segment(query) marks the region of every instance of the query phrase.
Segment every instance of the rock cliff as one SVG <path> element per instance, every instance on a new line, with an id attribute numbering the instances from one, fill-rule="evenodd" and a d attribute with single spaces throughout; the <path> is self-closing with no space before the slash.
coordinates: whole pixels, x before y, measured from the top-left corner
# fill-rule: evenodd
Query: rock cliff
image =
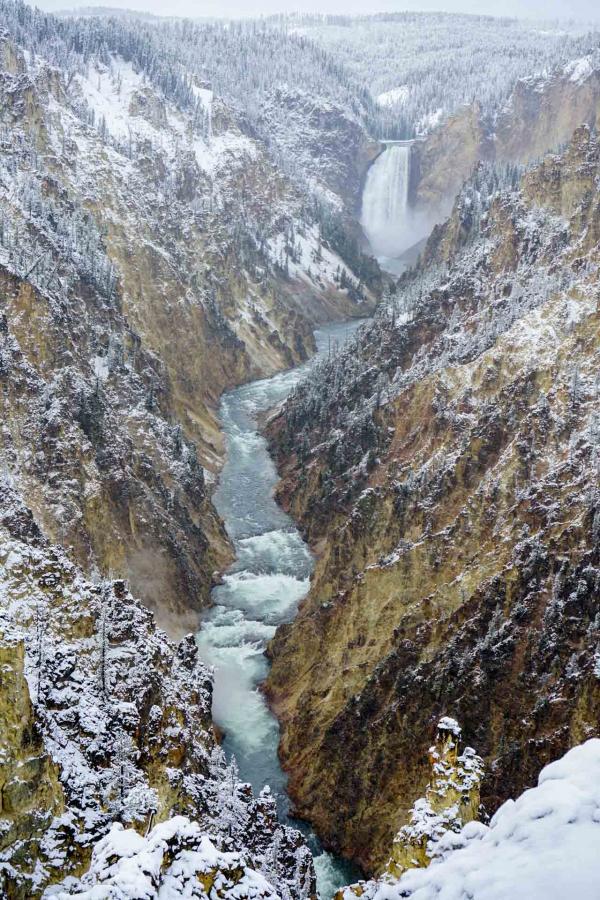
<path id="1" fill-rule="evenodd" d="M 248 136 L 232 111 L 208 89 L 197 87 L 197 109 L 181 108 L 130 61 L 111 51 L 65 70 L 22 51 L 7 32 L 0 40 L 0 316 L 2 428 L 0 458 L 49 539 L 71 547 L 74 559 L 88 571 L 124 577 L 173 633 L 183 633 L 208 596 L 212 573 L 229 559 L 226 538 L 210 502 L 210 480 L 221 464 L 223 450 L 216 412 L 222 390 L 244 381 L 302 361 L 313 349 L 312 326 L 322 320 L 362 313 L 374 305 L 366 270 L 354 275 L 333 248 L 297 186 L 278 168 L 263 141 Z"/>
<path id="2" fill-rule="evenodd" d="M 477 103 L 461 108 L 423 140 L 414 144 L 411 187 L 411 202 L 416 212 L 427 213 L 439 221 L 451 211 L 455 196 L 480 160 L 514 164 L 529 164 L 567 143 L 578 126 L 584 123 L 595 128 L 600 110 L 600 63 L 597 54 L 591 54 L 545 74 L 522 79 L 517 82 L 506 104 L 494 114 L 485 113 Z"/>
<path id="3" fill-rule="evenodd" d="M 295 393 L 268 428 L 283 473 L 278 497 L 301 523 L 319 558 L 311 590 L 294 624 L 280 628 L 271 647 L 273 666 L 266 690 L 283 727 L 280 751 L 298 814 L 310 818 L 325 841 L 375 871 L 386 863 L 392 838 L 426 783 L 425 753 L 434 720 L 447 712 L 462 722 L 466 738 L 485 758 L 482 800 L 490 812 L 512 794 L 533 783 L 543 763 L 598 731 L 600 696 L 598 672 L 599 521 L 598 495 L 599 411 L 598 248 L 600 149 L 589 128 L 581 127 L 562 155 L 550 157 L 515 184 L 512 175 L 482 165 L 459 197 L 449 220 L 433 232 L 419 270 L 403 278 L 398 295 L 337 359 L 325 361 Z"/>

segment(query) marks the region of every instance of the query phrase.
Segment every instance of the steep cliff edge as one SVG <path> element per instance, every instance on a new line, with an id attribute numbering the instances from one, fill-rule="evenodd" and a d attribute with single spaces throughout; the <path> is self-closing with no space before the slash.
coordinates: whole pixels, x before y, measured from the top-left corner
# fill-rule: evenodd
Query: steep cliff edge
<path id="1" fill-rule="evenodd" d="M 158 85 L 153 70 L 165 61 L 149 56 L 148 71 L 116 52 L 132 37 L 103 25 L 99 50 L 80 51 L 61 42 L 58 24 L 50 17 L 38 36 L 38 52 L 24 51 L 7 31 L 0 36 L 0 364 L 1 393 L 0 468 L 7 471 L 48 538 L 70 548 L 74 559 L 89 572 L 124 577 L 172 633 L 184 633 L 208 597 L 212 574 L 230 558 L 225 534 L 210 502 L 210 481 L 221 465 L 223 450 L 216 412 L 221 392 L 232 385 L 299 363 L 313 350 L 312 328 L 319 321 L 367 312 L 374 305 L 377 269 L 357 251 L 352 256 L 361 272 L 353 273 L 324 234 L 318 211 L 276 164 L 264 142 L 245 133 L 243 120 L 189 72 L 185 76 L 186 105 Z M 41 53 L 45 49 L 64 63 L 52 66 Z"/>
<path id="2" fill-rule="evenodd" d="M 189 855 L 198 854 L 191 880 L 199 870 L 204 876 L 207 893 L 213 881 L 220 881 L 218 896 L 278 896 L 304 900 L 314 893 L 312 858 L 299 833 L 278 824 L 274 798 L 267 791 L 254 798 L 249 785 L 241 784 L 234 765 L 228 767 L 213 733 L 211 717 L 212 676 L 200 662 L 192 634 L 175 646 L 155 624 L 151 614 L 129 594 L 123 581 L 88 582 L 62 549 L 48 544 L 12 488 L 2 479 L 0 485 L 0 676 L 2 683 L 2 728 L 0 732 L 0 893 L 11 900 L 33 900 L 52 885 L 63 884 L 60 896 L 67 896 L 115 874 L 112 865 L 120 853 L 129 859 L 135 847 L 144 853 L 143 834 L 149 836 L 139 874 L 149 876 L 148 857 L 164 848 L 164 866 L 181 852 L 180 871 Z M 97 862 L 109 842 L 110 871 L 85 874 L 93 852 Z M 133 882 L 128 881 L 129 896 L 139 896 Z M 159 833 L 150 829 L 157 823 L 165 823 Z M 162 862 L 155 873 L 158 885 Z"/>
<path id="3" fill-rule="evenodd" d="M 414 208 L 423 213 L 428 212 L 438 221 L 450 212 L 455 196 L 480 160 L 517 164 L 528 164 L 534 162 L 550 151 L 558 151 L 570 138 L 576 128 L 584 122 L 594 129 L 600 113 L 600 60 L 596 53 L 576 60 L 549 73 L 521 79 L 517 82 L 506 104 L 496 114 L 484 113 L 480 105 L 475 103 L 456 112 L 442 125 L 413 147 L 413 170 L 411 186 L 411 201 Z"/>
<path id="4" fill-rule="evenodd" d="M 294 624 L 280 628 L 272 645 L 273 666 L 266 689 L 282 725 L 281 759 L 290 776 L 290 792 L 299 814 L 310 819 L 327 842 L 375 871 L 386 862 L 392 839 L 426 782 L 425 752 L 434 721 L 446 711 L 464 724 L 465 737 L 485 758 L 482 800 L 489 810 L 534 781 L 543 763 L 597 732 L 600 719 L 598 607 L 600 569 L 598 473 L 599 431 L 599 369 L 598 266 L 600 148 L 588 128 L 578 129 L 567 150 L 526 174 L 517 190 L 496 169 L 482 166 L 460 196 L 450 219 L 432 234 L 421 269 L 404 279 L 397 296 L 337 359 L 323 361 L 269 426 L 281 467 L 280 500 L 301 522 L 319 555 L 313 585 Z"/>

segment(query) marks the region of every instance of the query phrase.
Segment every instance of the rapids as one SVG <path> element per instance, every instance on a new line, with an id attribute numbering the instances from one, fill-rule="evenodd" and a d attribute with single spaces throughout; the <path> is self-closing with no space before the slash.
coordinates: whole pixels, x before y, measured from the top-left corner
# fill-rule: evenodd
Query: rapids
<path id="1" fill-rule="evenodd" d="M 278 477 L 264 438 L 257 431 L 257 417 L 283 400 L 319 356 L 327 353 L 334 344 L 343 342 L 362 323 L 355 322 L 331 325 L 316 331 L 317 353 L 310 362 L 269 378 L 244 385 L 222 396 L 220 418 L 226 441 L 226 459 L 213 500 L 233 543 L 236 559 L 212 594 L 213 606 L 204 613 L 197 638 L 201 657 L 215 672 L 212 718 L 225 735 L 223 745 L 228 758 L 235 754 L 242 779 L 251 783 L 257 793 L 267 784 L 277 798 L 281 819 L 303 830 L 314 853 L 320 898 L 329 900 L 337 888 L 357 878 L 356 869 L 323 849 L 311 827 L 290 818 L 285 775 L 280 768 L 277 752 L 280 729 L 259 688 L 268 674 L 268 661 L 263 652 L 278 625 L 293 620 L 299 603 L 308 590 L 314 563 L 311 553 L 289 516 L 276 503 L 273 496 Z"/>

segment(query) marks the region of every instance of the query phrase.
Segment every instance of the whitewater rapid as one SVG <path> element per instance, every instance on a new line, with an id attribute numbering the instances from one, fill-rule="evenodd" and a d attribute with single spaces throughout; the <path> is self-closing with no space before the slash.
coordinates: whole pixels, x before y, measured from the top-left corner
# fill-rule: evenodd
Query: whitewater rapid
<path id="1" fill-rule="evenodd" d="M 408 206 L 411 148 L 409 144 L 388 144 L 368 170 L 363 192 L 360 222 L 375 256 L 382 261 L 398 258 L 411 242 L 411 225 L 409 221 Z"/>
<path id="2" fill-rule="evenodd" d="M 277 756 L 279 728 L 259 688 L 268 673 L 268 661 L 263 652 L 279 624 L 293 621 L 299 603 L 308 591 L 314 563 L 311 553 L 291 519 L 273 500 L 278 474 L 257 426 L 257 417 L 283 400 L 320 355 L 327 353 L 336 343 L 343 343 L 358 328 L 360 322 L 331 325 L 315 332 L 317 356 L 301 367 L 239 387 L 223 396 L 219 413 L 226 443 L 226 460 L 213 500 L 231 538 L 237 558 L 225 574 L 223 582 L 212 590 L 213 607 L 205 612 L 197 638 L 202 659 L 215 670 L 213 719 L 225 735 L 223 745 L 228 758 L 235 754 L 242 779 L 251 783 L 256 793 L 268 784 L 277 798 L 281 819 L 289 819 L 286 779 Z M 311 829 L 302 825 L 314 854 L 320 898 L 329 900 L 338 888 L 356 878 L 357 870 L 323 850 Z"/>

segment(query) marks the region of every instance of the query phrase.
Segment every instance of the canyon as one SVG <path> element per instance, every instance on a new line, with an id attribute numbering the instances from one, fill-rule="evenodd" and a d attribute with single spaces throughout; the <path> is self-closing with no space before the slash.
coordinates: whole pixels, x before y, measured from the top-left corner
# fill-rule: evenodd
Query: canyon
<path id="1" fill-rule="evenodd" d="M 190 115 L 168 104 L 129 63 L 114 61 L 66 81 L 40 57 L 33 64 L 6 35 L 2 40 L 4 141 L 3 239 L 4 273 L 4 366 L 10 377 L 3 398 L 2 464 L 17 473 L 24 498 L 51 540 L 73 547 L 74 559 L 84 567 L 126 578 L 173 634 L 181 634 L 194 620 L 194 611 L 207 602 L 211 576 L 230 556 L 227 541 L 202 481 L 218 472 L 224 455 L 216 408 L 223 389 L 302 361 L 314 350 L 312 330 L 318 322 L 372 310 L 379 284 L 350 295 L 359 280 L 334 251 L 320 244 L 316 222 L 307 221 L 298 189 L 271 165 L 263 145 L 243 134 L 230 111 L 208 91 L 201 95 L 211 114 L 211 137 L 194 137 Z M 84 102 L 87 116 L 111 116 L 102 133 L 76 115 Z M 60 233 L 68 215 L 76 223 L 74 233 Z M 32 441 L 39 448 L 37 456 L 27 457 Z M 349 289 L 338 284 L 342 270 Z"/>
<path id="2" fill-rule="evenodd" d="M 200 659 L 193 636 L 217 575 L 233 558 L 232 546 L 212 501 L 213 483 L 224 462 L 224 443 L 217 409 L 224 390 L 300 363 L 315 352 L 313 330 L 320 322 L 369 314 L 382 290 L 378 266 L 359 251 L 340 196 L 334 234 L 327 241 L 324 207 L 306 197 L 244 118 L 197 78 L 167 90 L 159 85 L 161 54 L 135 25 L 114 28 L 92 20 L 77 26 L 37 16 L 23 4 L 5 3 L 0 44 L 0 361 L 1 603 L 2 676 L 0 893 L 19 900 L 40 896 L 58 883 L 72 890 L 110 831 L 112 853 L 127 847 L 131 829 L 202 855 L 201 870 L 224 884 L 223 890 L 302 898 L 315 894 L 313 859 L 300 832 L 278 821 L 275 795 L 251 789 L 219 746 L 212 716 L 213 676 Z M 329 105 L 310 127 L 337 133 L 341 161 L 352 134 L 356 187 L 349 173 L 343 182 L 349 197 L 359 186 L 372 142 L 355 121 Z M 100 50 L 84 61 L 78 40 L 85 30 Z M 289 101 L 274 98 L 271 118 Z M 202 836 L 210 833 L 213 849 L 202 850 Z M 333 193 L 324 167 L 322 192 Z M 123 837 L 109 829 L 120 822 Z"/>
<path id="3" fill-rule="evenodd" d="M 545 762 L 598 731 L 600 692 L 596 671 L 598 574 L 597 448 L 598 348 L 597 268 L 599 148 L 590 129 L 579 127 L 564 154 L 549 158 L 497 192 L 498 174 L 482 165 L 462 191 L 447 222 L 431 235 L 418 268 L 404 277 L 397 301 L 385 306 L 339 358 L 323 362 L 297 390 L 268 429 L 283 477 L 277 494 L 319 556 L 310 592 L 293 624 L 280 627 L 272 644 L 267 693 L 283 728 L 280 751 L 296 810 L 311 820 L 328 844 L 375 872 L 386 862 L 393 836 L 424 785 L 432 719 L 448 712 L 461 722 L 467 739 L 483 756 L 488 772 L 482 786 L 483 803 L 492 808 L 531 783 Z"/>
<path id="4" fill-rule="evenodd" d="M 459 885 L 462 858 L 477 872 L 488 861 L 500 885 L 512 826 L 535 830 L 535 790 L 548 806 L 548 841 L 580 841 L 589 881 L 600 799 L 584 782 L 598 770 L 600 545 L 598 279 L 600 152 L 595 130 L 600 99 L 600 62 L 591 36 L 572 41 L 586 54 L 566 63 L 560 49 L 531 49 L 555 66 L 516 81 L 509 95 L 465 104 L 411 124 L 408 138 L 380 130 L 394 119 L 345 61 L 284 22 L 202 23 L 89 10 L 83 17 L 46 15 L 15 0 L 0 0 L 0 892 L 10 900 L 190 896 L 211 900 L 300 900 L 435 896 L 435 870 Z M 554 784 L 573 797 L 566 834 Z"/>

